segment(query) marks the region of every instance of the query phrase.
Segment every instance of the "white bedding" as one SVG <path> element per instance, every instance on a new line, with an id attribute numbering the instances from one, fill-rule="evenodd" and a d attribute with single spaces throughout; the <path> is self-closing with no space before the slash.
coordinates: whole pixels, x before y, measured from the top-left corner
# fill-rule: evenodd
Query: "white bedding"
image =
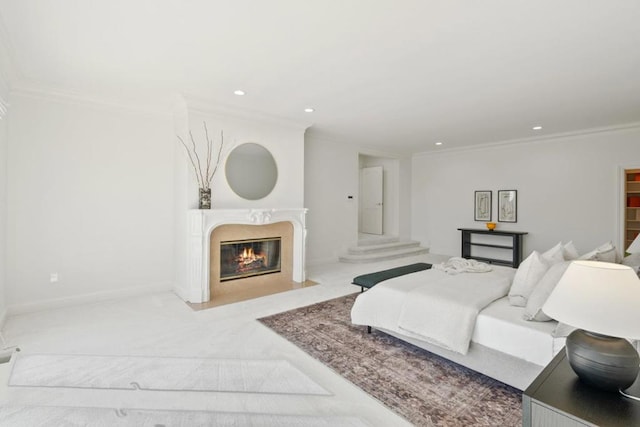
<path id="1" fill-rule="evenodd" d="M 508 296 L 494 302 L 481 311 L 477 318 L 475 329 L 471 341 L 540 366 L 546 366 L 565 344 L 565 338 L 556 338 L 552 336 L 558 322 L 552 321 L 546 322 L 528 321 L 523 319 L 524 308 L 509 305 Z"/>
<path id="2" fill-rule="evenodd" d="M 445 262 L 437 264 L 434 264 L 432 268 L 438 270 L 442 271 L 448 274 L 458 274 L 466 272 L 476 273 L 480 273 L 492 271 L 492 267 L 488 264 L 471 259 L 467 259 L 460 257 L 453 257 Z"/>
<path id="3" fill-rule="evenodd" d="M 452 276 L 435 269 L 427 270 L 391 279 L 378 284 L 357 298 L 352 309 L 351 315 L 353 323 L 387 329 L 414 338 L 433 343 L 465 355 L 474 330 L 478 312 L 493 301 L 506 295 L 515 271 L 511 268 L 497 267 L 493 271 L 482 273 L 464 273 Z"/>
<path id="4" fill-rule="evenodd" d="M 491 303 L 478 314 L 470 341 L 541 366 L 547 365 L 564 344 L 565 338 L 552 338 L 557 322 L 535 322 L 523 320 L 524 308 L 509 305 L 507 297 L 502 297 Z M 400 329 L 397 324 L 401 308 L 408 292 L 420 286 L 422 280 L 416 280 L 415 273 L 383 282 L 358 296 L 352 310 L 352 323 L 365 325 L 388 330 L 401 335 L 424 341 L 419 335 Z M 508 267 L 494 266 L 494 270 L 512 279 L 515 270 Z M 462 274 L 462 277 L 469 276 L 476 273 Z"/>

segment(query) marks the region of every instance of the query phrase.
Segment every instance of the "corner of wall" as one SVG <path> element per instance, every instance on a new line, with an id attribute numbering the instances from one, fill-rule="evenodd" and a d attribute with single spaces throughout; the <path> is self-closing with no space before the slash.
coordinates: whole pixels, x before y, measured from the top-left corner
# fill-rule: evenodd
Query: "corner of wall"
<path id="1" fill-rule="evenodd" d="M 174 270 L 173 287 L 174 292 L 183 299 L 186 294 L 187 273 L 186 260 L 187 224 L 187 211 L 190 201 L 188 195 L 188 189 L 189 189 L 186 163 L 184 159 L 184 154 L 181 146 L 176 142 L 174 149 L 174 202 L 173 206 L 174 210 L 174 258 L 175 266 Z M 180 97 L 176 102 L 174 106 L 173 115 L 174 133 L 184 138 L 188 135 L 189 131 L 187 107 L 184 98 Z"/>
<path id="2" fill-rule="evenodd" d="M 3 325 L 6 315 L 6 300 L 5 296 L 6 280 L 6 234 L 7 224 L 6 220 L 7 214 L 7 193 L 6 189 L 7 177 L 7 140 L 8 84 L 0 77 L 0 331 Z"/>

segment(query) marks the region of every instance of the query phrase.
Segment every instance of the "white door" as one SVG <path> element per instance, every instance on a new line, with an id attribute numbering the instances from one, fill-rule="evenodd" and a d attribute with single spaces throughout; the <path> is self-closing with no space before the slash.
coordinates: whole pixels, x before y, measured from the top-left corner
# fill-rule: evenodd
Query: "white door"
<path id="1" fill-rule="evenodd" d="M 383 235 L 383 166 L 374 166 L 361 169 L 361 218 L 360 231 L 364 233 Z"/>

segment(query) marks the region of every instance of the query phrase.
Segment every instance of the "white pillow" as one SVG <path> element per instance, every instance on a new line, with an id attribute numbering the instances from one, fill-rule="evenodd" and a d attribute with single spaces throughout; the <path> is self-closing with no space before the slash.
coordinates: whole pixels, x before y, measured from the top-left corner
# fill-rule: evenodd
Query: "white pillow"
<path id="1" fill-rule="evenodd" d="M 563 245 L 563 254 L 564 260 L 569 261 L 574 260 L 579 258 L 579 254 L 575 246 L 572 241 L 570 241 Z"/>
<path id="2" fill-rule="evenodd" d="M 560 242 L 542 254 L 543 258 L 553 264 L 564 261 L 563 250 L 564 252 L 563 246 L 561 242 Z"/>
<path id="3" fill-rule="evenodd" d="M 595 256 L 595 260 L 604 262 L 615 263 L 617 262 L 617 252 L 615 248 L 605 251 L 601 252 L 597 252 Z"/>
<path id="4" fill-rule="evenodd" d="M 591 251 L 579 256 L 578 260 L 595 260 L 598 251 L 594 249 L 594 250 Z"/>
<path id="5" fill-rule="evenodd" d="M 591 260 L 595 261 L 616 262 L 618 257 L 617 252 L 615 248 L 611 242 L 608 242 L 583 255 L 578 258 L 580 260 Z"/>
<path id="6" fill-rule="evenodd" d="M 528 299 L 523 317 L 525 320 L 542 322 L 553 320 L 542 311 L 542 307 L 551 293 L 555 288 L 561 277 L 563 276 L 571 261 L 566 261 L 561 263 L 557 263 L 551 266 L 537 284 Z"/>
<path id="7" fill-rule="evenodd" d="M 522 307 L 526 306 L 527 299 L 532 292 L 535 286 L 548 270 L 551 263 L 547 260 L 537 251 L 533 251 L 530 256 L 525 259 L 520 265 L 516 272 L 508 295 L 510 304 L 514 306 L 518 306 Z"/>

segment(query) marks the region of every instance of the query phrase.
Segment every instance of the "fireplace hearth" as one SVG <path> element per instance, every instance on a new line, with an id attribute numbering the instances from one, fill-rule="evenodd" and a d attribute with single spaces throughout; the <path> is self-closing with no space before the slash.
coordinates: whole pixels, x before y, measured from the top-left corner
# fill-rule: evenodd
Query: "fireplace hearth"
<path id="1" fill-rule="evenodd" d="M 281 271 L 281 237 L 273 237 L 271 238 L 251 239 L 235 241 L 226 241 L 220 242 L 220 282 L 273 273 L 277 273 Z"/>

